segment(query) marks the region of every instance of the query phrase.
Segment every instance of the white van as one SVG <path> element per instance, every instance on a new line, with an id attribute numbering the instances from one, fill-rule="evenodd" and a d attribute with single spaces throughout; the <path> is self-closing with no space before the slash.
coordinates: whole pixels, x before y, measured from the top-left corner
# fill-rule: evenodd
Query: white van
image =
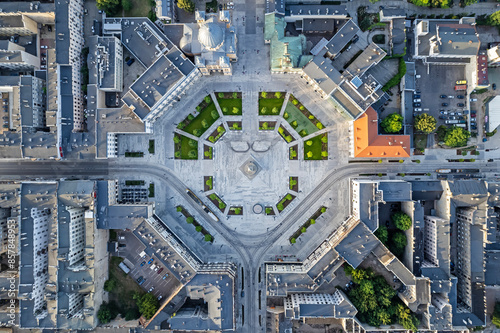
<path id="1" fill-rule="evenodd" d="M 475 102 L 478 100 L 475 98 L 471 98 L 470 100 L 471 102 Z"/>

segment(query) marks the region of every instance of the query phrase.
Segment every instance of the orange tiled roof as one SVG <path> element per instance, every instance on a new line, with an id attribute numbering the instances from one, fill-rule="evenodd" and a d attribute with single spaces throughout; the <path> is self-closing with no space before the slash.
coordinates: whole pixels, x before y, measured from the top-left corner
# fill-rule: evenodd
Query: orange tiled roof
<path id="1" fill-rule="evenodd" d="M 361 157 L 382 158 L 384 157 L 393 158 L 410 157 L 410 137 L 407 135 L 394 135 L 378 134 L 378 116 L 376 111 L 370 106 L 365 113 L 361 117 L 354 121 L 353 128 L 354 150 L 354 157 Z"/>

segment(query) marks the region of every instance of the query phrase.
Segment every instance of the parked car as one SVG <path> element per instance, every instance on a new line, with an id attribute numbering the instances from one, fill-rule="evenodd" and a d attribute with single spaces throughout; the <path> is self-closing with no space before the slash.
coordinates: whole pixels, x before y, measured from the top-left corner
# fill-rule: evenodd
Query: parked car
<path id="1" fill-rule="evenodd" d="M 441 106 L 448 106 L 448 103 L 442 103 Z"/>
<path id="2" fill-rule="evenodd" d="M 476 110 L 471 110 L 471 114 L 476 114 Z"/>
<path id="3" fill-rule="evenodd" d="M 159 295 L 157 299 L 160 300 L 162 299 L 162 295 L 160 295 L 160 297 Z"/>
<path id="4" fill-rule="evenodd" d="M 446 115 L 449 113 L 447 111 L 443 110 L 442 111 L 441 109 L 440 114 Z"/>
<path id="5" fill-rule="evenodd" d="M 457 106 L 459 107 L 463 107 L 466 105 L 463 103 L 457 103 Z"/>
<path id="6" fill-rule="evenodd" d="M 48 46 L 46 45 L 42 45 L 41 48 L 44 49 L 48 49 Z"/>
<path id="7" fill-rule="evenodd" d="M 455 112 L 449 112 L 449 115 L 454 116 L 455 114 Z"/>
<path id="8" fill-rule="evenodd" d="M 467 81 L 465 80 L 457 80 L 456 83 L 456 85 L 462 85 L 467 84 Z"/>
<path id="9" fill-rule="evenodd" d="M 169 275 L 167 272 L 163 277 L 163 280 L 165 280 Z"/>
<path id="10" fill-rule="evenodd" d="M 50 33 L 52 30 L 52 26 L 50 25 L 48 25 L 47 28 Z"/>
<path id="11" fill-rule="evenodd" d="M 445 118 L 442 114 L 441 116 L 440 114 L 439 119 L 445 119 Z"/>
<path id="12" fill-rule="evenodd" d="M 477 130 L 477 126 L 475 125 L 471 125 L 471 129 L 473 130 Z"/>
<path id="13" fill-rule="evenodd" d="M 413 103 L 413 106 L 416 107 L 421 107 L 421 103 Z"/>
<path id="14" fill-rule="evenodd" d="M 444 99 L 447 98 L 447 95 L 440 95 L 440 98 Z"/>
<path id="15" fill-rule="evenodd" d="M 413 98 L 417 99 L 421 98 L 421 95 L 419 94 L 417 94 L 413 96 L 415 97 Z"/>
<path id="16" fill-rule="evenodd" d="M 157 273 L 159 274 L 165 269 L 163 267 L 159 269 Z"/>
<path id="17" fill-rule="evenodd" d="M 146 261 L 143 261 L 140 265 L 142 268 L 146 263 Z"/>
<path id="18" fill-rule="evenodd" d="M 417 102 L 421 102 L 421 99 L 415 99 L 412 101 Z"/>
<path id="19" fill-rule="evenodd" d="M 135 59 L 134 58 L 130 58 L 127 62 L 127 65 L 130 66 L 135 62 Z"/>
<path id="20" fill-rule="evenodd" d="M 152 258 L 148 261 L 148 265 L 152 264 L 153 263 L 153 259 Z"/>
<path id="21" fill-rule="evenodd" d="M 493 83 L 492 85 L 492 89 L 495 90 L 496 90 L 496 83 Z"/>
<path id="22" fill-rule="evenodd" d="M 471 114 L 471 118 L 475 118 L 476 116 L 476 114 Z"/>
<path id="23" fill-rule="evenodd" d="M 466 97 L 463 95 L 457 95 L 457 98 L 459 99 L 463 99 Z"/>
<path id="24" fill-rule="evenodd" d="M 149 289 L 148 293 L 152 292 L 154 290 L 154 286 L 153 286 Z"/>
<path id="25" fill-rule="evenodd" d="M 359 39 L 359 36 L 358 35 L 354 35 L 356 36 L 352 39 L 352 43 L 356 43 Z"/>
<path id="26" fill-rule="evenodd" d="M 478 100 L 475 98 L 471 98 L 470 100 L 471 102 L 475 102 Z"/>
<path id="27" fill-rule="evenodd" d="M 462 112 L 456 112 L 456 115 L 461 116 L 462 114 Z"/>
<path id="28" fill-rule="evenodd" d="M 416 112 L 420 112 L 423 110 L 420 108 L 415 108 L 414 111 Z"/>

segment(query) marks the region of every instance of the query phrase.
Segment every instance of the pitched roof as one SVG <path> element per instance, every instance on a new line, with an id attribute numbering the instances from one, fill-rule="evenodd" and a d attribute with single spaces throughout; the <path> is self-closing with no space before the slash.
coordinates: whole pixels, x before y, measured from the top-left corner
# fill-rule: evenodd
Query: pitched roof
<path id="1" fill-rule="evenodd" d="M 378 135 L 378 119 L 377 112 L 370 106 L 365 113 L 361 117 L 354 121 L 353 128 L 354 157 L 369 157 L 373 158 L 378 157 L 410 157 L 410 137 L 407 135 Z"/>

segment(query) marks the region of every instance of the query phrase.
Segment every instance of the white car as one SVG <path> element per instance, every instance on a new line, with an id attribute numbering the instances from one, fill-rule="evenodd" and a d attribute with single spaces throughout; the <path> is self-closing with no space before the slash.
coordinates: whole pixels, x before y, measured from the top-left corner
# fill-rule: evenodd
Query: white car
<path id="1" fill-rule="evenodd" d="M 422 110 L 422 108 L 415 108 L 414 111 L 417 112 L 421 112 Z"/>
<path id="2" fill-rule="evenodd" d="M 414 99 L 413 101 L 414 103 L 421 102 L 421 99 Z"/>
<path id="3" fill-rule="evenodd" d="M 48 46 L 44 45 L 42 45 L 41 48 L 44 49 L 48 49 Z"/>
<path id="4" fill-rule="evenodd" d="M 475 98 L 471 98 L 470 100 L 471 102 L 475 102 L 478 100 Z"/>

